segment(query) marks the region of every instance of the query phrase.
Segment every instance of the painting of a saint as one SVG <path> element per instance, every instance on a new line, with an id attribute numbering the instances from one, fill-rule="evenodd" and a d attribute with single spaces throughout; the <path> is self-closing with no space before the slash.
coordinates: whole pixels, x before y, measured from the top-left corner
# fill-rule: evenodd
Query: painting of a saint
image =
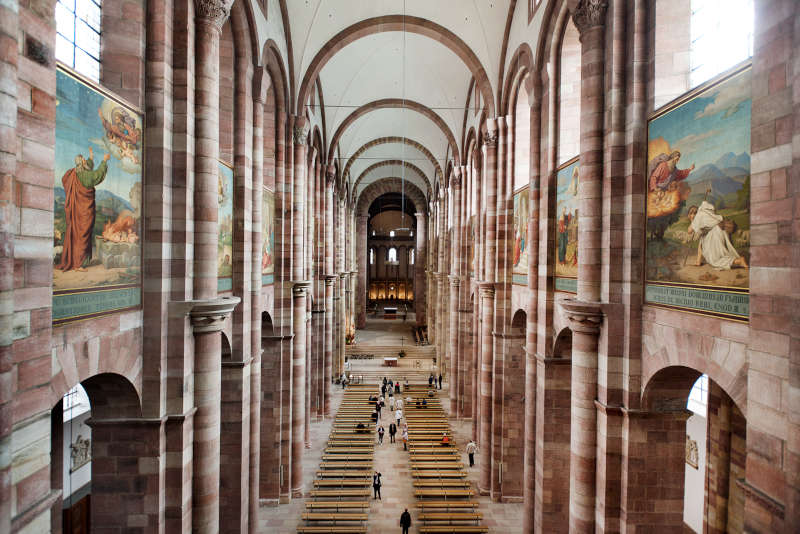
<path id="1" fill-rule="evenodd" d="M 749 68 L 700 91 L 684 102 L 660 114 L 650 121 L 648 131 L 646 258 L 647 300 L 654 303 L 687 307 L 720 314 L 742 315 L 745 307 L 727 305 L 725 301 L 742 301 L 731 294 L 746 292 L 749 287 L 750 201 L 750 101 L 751 72 Z M 670 295 L 680 295 L 680 302 L 670 300 Z M 688 288 L 683 293 L 677 292 L 676 287 Z"/>
<path id="2" fill-rule="evenodd" d="M 262 277 L 263 283 L 271 283 L 269 277 L 274 274 L 275 226 L 275 220 L 274 193 L 265 189 L 263 193 L 262 202 L 262 270 Z"/>
<path id="3" fill-rule="evenodd" d="M 513 274 L 528 275 L 528 231 L 529 209 L 529 189 L 526 187 L 514 195 L 513 228 Z"/>
<path id="4" fill-rule="evenodd" d="M 580 180 L 579 162 L 574 158 L 557 171 L 556 214 L 556 255 L 555 274 L 558 279 L 573 281 L 577 279 L 578 261 L 578 236 L 579 204 L 578 191 Z M 566 284 L 559 284 L 558 288 L 562 290 L 570 290 L 574 282 Z"/>
<path id="5" fill-rule="evenodd" d="M 233 203 L 232 199 L 233 185 L 233 168 L 219 160 L 218 183 L 218 282 L 218 291 L 227 291 L 232 289 L 232 273 L 233 267 L 232 263 L 233 253 L 232 247 L 233 217 Z"/>
<path id="6" fill-rule="evenodd" d="M 53 226 L 53 320 L 55 324 L 134 307 L 140 305 L 141 261 L 141 208 L 142 183 L 141 160 L 143 123 L 141 114 L 121 101 L 59 66 L 57 73 L 56 127 Z"/>

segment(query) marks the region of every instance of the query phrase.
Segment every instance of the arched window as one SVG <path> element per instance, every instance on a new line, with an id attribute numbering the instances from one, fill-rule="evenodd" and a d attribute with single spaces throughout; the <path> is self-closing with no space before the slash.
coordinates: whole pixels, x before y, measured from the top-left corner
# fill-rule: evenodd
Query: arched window
<path id="1" fill-rule="evenodd" d="M 691 0 L 690 84 L 693 88 L 752 56 L 753 52 L 754 11 L 753 0 Z"/>
<path id="2" fill-rule="evenodd" d="M 56 11 L 57 36 L 56 41 L 56 58 L 63 63 L 95 81 L 99 81 L 100 73 L 101 4 L 95 0 L 57 0 Z"/>
<path id="3" fill-rule="evenodd" d="M 414 253 L 414 249 L 412 248 L 411 247 L 409 254 L 409 263 L 410 265 L 414 265 L 415 259 Z"/>
<path id="4" fill-rule="evenodd" d="M 397 251 L 395 247 L 391 247 L 388 251 L 387 257 L 387 261 L 392 262 L 397 262 Z"/>
<path id="5" fill-rule="evenodd" d="M 372 247 L 369 252 L 369 263 L 370 265 L 374 265 L 374 250 Z"/>
<path id="6" fill-rule="evenodd" d="M 389 237 L 394 237 L 395 235 L 394 229 L 393 231 L 392 229 L 389 233 Z"/>

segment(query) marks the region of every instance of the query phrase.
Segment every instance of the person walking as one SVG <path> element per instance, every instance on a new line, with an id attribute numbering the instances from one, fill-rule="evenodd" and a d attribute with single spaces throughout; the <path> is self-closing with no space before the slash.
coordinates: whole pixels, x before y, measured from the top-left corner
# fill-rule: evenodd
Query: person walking
<path id="1" fill-rule="evenodd" d="M 385 432 L 385 430 L 383 426 L 381 424 L 378 429 L 378 436 L 379 444 L 382 445 Z"/>
<path id="2" fill-rule="evenodd" d="M 438 389 L 441 390 L 442 388 L 442 382 L 443 378 L 441 372 L 438 376 Z"/>
<path id="3" fill-rule="evenodd" d="M 404 427 L 402 432 L 401 437 L 403 441 L 404 449 L 402 450 L 406 451 L 407 449 L 408 436 L 408 432 L 407 428 Z"/>
<path id="4" fill-rule="evenodd" d="M 429 376 L 428 381 L 429 387 L 432 387 L 434 379 L 434 376 L 432 372 Z"/>
<path id="5" fill-rule="evenodd" d="M 390 410 L 391 409 L 393 412 L 395 409 L 396 401 L 394 396 L 390 394 L 389 399 Z"/>
<path id="6" fill-rule="evenodd" d="M 401 409 L 397 409 L 395 412 L 395 418 L 398 425 L 399 425 L 402 418 L 403 413 Z"/>
<path id="7" fill-rule="evenodd" d="M 402 410 L 403 406 L 403 400 L 400 398 L 399 397 L 396 401 L 396 409 L 398 410 Z"/>
<path id="8" fill-rule="evenodd" d="M 395 443 L 395 436 L 397 432 L 397 428 L 396 423 L 392 422 L 389 427 L 390 443 Z"/>
<path id="9" fill-rule="evenodd" d="M 469 466 L 474 468 L 474 456 L 478 449 L 477 445 L 475 444 L 474 440 L 470 440 L 466 447 L 466 451 L 468 455 L 469 459 Z"/>
<path id="10" fill-rule="evenodd" d="M 400 525 L 402 528 L 402 534 L 409 534 L 409 529 L 411 525 L 411 515 L 406 507 L 405 510 L 401 515 L 400 520 Z"/>
<path id="11" fill-rule="evenodd" d="M 381 473 L 376 470 L 373 476 L 373 482 L 374 500 L 377 499 L 383 500 L 381 498 Z"/>
<path id="12" fill-rule="evenodd" d="M 375 411 L 377 412 L 378 416 L 378 420 L 380 420 L 381 416 L 381 404 L 379 400 L 376 400 L 375 403 Z"/>

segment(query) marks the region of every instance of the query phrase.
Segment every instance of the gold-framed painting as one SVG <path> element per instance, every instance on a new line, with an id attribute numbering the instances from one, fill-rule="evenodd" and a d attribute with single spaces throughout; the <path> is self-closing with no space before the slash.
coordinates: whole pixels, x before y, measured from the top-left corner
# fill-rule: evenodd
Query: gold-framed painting
<path id="1" fill-rule="evenodd" d="M 556 178 L 556 217 L 555 234 L 556 238 L 555 257 L 555 286 L 556 290 L 575 293 L 577 290 L 578 262 L 579 186 L 579 178 L 580 174 L 578 157 L 574 157 L 563 164 L 557 169 Z"/>
<path id="2" fill-rule="evenodd" d="M 218 159 L 218 274 L 218 291 L 232 291 L 233 247 L 233 194 L 234 172 L 232 165 Z"/>
<path id="3" fill-rule="evenodd" d="M 273 192 L 265 188 L 262 197 L 262 258 L 261 262 L 262 272 L 262 284 L 267 285 L 274 282 L 274 261 L 275 239 L 275 197 Z"/>
<path id="4" fill-rule="evenodd" d="M 55 140 L 53 238 L 53 293 L 52 322 L 56 325 L 141 307 L 141 266 L 143 126 L 144 117 L 140 110 L 69 69 L 59 64 L 56 73 L 56 119 Z"/>
<path id="5" fill-rule="evenodd" d="M 691 92 L 686 98 L 659 112 L 648 123 L 648 146 L 646 184 L 646 212 L 645 303 L 741 321 L 749 319 L 750 176 L 751 71 L 749 65 Z"/>
<path id="6" fill-rule="evenodd" d="M 530 202 L 529 187 L 526 186 L 515 193 L 513 199 L 513 228 L 512 261 L 512 277 L 513 283 L 525 285 L 527 281 L 529 258 L 528 224 L 530 213 L 529 208 Z"/>

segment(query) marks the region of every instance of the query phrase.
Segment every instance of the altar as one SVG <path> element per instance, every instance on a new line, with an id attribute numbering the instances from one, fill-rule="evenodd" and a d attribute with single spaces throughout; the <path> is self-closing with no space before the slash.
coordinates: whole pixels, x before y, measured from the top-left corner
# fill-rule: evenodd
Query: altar
<path id="1" fill-rule="evenodd" d="M 388 367 L 397 367 L 398 363 L 398 358 L 394 357 L 385 357 L 384 360 L 384 365 Z"/>

